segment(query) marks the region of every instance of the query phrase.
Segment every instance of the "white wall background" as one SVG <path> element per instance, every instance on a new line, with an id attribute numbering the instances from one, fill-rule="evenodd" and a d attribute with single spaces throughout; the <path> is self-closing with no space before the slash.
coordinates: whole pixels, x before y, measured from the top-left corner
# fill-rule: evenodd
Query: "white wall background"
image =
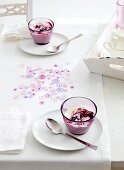
<path id="1" fill-rule="evenodd" d="M 34 17 L 42 16 L 45 17 L 57 19 L 58 21 L 63 20 L 61 21 L 65 20 L 65 22 L 73 22 L 74 20 L 78 22 L 82 21 L 89 22 L 94 22 L 94 21 L 98 22 L 102 22 L 109 21 L 110 19 L 113 15 L 115 11 L 116 5 L 116 0 L 34 0 L 34 7 L 36 10 L 35 9 Z M 38 4 L 38 8 L 37 9 L 36 4 Z"/>
<path id="2" fill-rule="evenodd" d="M 30 0 L 28 1 L 33 1 L 33 17 L 47 17 L 52 19 L 56 21 L 57 22 L 72 23 L 101 23 L 108 22 L 115 12 L 116 6 L 116 0 Z M 13 3 L 22 3 L 27 1 L 25 0 L 0 0 L 0 4 Z"/>

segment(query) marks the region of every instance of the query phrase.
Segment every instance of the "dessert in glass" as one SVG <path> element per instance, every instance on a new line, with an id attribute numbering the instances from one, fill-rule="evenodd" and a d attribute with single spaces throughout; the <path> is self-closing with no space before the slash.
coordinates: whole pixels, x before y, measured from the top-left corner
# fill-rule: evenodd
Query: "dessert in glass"
<path id="1" fill-rule="evenodd" d="M 73 134 L 81 135 L 87 133 L 92 124 L 95 119 L 95 118 L 97 111 L 97 107 L 95 103 L 90 99 L 85 97 L 72 97 L 67 99 L 62 103 L 61 108 L 61 112 L 66 126 L 69 132 Z"/>
<path id="2" fill-rule="evenodd" d="M 53 21 L 47 18 L 34 18 L 36 19 L 31 19 L 33 20 L 29 21 L 28 26 L 29 29 L 32 37 L 35 43 L 40 45 L 44 45 L 49 43 L 51 39 L 53 33 L 54 23 Z"/>

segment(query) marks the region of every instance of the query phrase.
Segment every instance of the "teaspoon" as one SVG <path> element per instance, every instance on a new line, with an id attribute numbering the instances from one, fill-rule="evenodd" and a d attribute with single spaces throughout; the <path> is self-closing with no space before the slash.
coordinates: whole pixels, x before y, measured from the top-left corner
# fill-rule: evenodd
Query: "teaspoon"
<path id="1" fill-rule="evenodd" d="M 67 43 L 69 43 L 69 42 L 82 36 L 82 34 L 80 34 L 62 43 L 57 46 L 49 46 L 47 49 L 48 52 L 55 53 L 59 50 L 61 46 Z"/>
<path id="2" fill-rule="evenodd" d="M 96 146 L 92 144 L 82 140 L 71 135 L 63 131 L 63 130 L 60 124 L 56 121 L 54 119 L 48 118 L 45 123 L 46 123 L 46 125 L 50 130 L 52 133 L 57 134 L 63 134 L 68 136 L 72 138 L 85 145 L 95 150 L 97 150 L 97 146 Z"/>

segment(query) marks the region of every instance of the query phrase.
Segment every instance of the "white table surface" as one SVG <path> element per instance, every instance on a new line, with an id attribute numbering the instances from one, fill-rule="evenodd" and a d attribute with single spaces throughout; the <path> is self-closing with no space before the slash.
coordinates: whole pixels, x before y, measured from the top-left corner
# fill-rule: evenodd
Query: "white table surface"
<path id="1" fill-rule="evenodd" d="M 104 90 L 105 102 L 107 110 L 108 119 L 109 125 L 109 133 L 111 145 L 112 166 L 117 167 L 124 167 L 124 156 L 123 158 L 124 153 L 123 140 L 124 140 L 123 129 L 124 128 L 123 121 L 124 118 L 123 113 L 124 107 L 123 103 L 124 99 L 123 94 L 124 94 L 123 89 L 124 85 L 124 81 L 119 80 L 106 77 L 103 77 Z M 89 22 L 87 23 L 94 21 L 92 22 L 98 23 L 102 20 L 104 22 L 108 21 L 108 18 L 111 18 L 115 10 L 115 5 L 114 7 L 115 0 L 111 0 L 99 1 L 96 0 L 95 2 L 93 1 L 91 5 L 91 8 L 89 10 L 89 1 L 82 1 L 82 7 L 80 4 L 80 12 L 78 13 L 68 13 L 67 7 L 64 14 L 64 12 L 60 12 L 58 11 L 62 11 L 57 9 L 58 13 L 56 12 L 52 8 L 46 12 L 48 13 L 48 11 L 51 13 L 47 16 L 55 16 L 56 14 L 57 13 L 58 14 L 57 21 L 59 22 L 63 22 L 63 18 L 61 17 L 65 15 L 67 19 L 66 15 L 70 16 L 71 18 L 70 22 L 72 23 L 74 21 L 73 18 L 75 18 L 78 24 L 82 19 L 82 23 L 83 21 Z M 34 16 L 43 16 L 47 15 L 44 12 L 46 10 L 43 10 L 42 5 L 39 5 L 39 2 L 33 5 L 35 10 Z M 46 3 L 46 8 L 50 8 L 51 5 L 48 5 L 47 0 L 43 2 Z M 73 5 L 72 12 L 74 8 L 75 9 L 74 1 L 72 7 Z M 70 4 L 69 1 L 67 6 L 71 5 Z M 38 4 L 39 8 L 38 9 L 36 4 Z M 61 5 L 59 5 L 59 9 L 61 8 Z M 67 21 L 64 20 L 67 24 L 68 20 Z M 79 21 L 77 18 L 80 18 Z M 42 10 L 39 9 L 42 8 Z M 81 18 L 82 17 L 79 16 L 84 16 Z M 37 13 L 36 11 L 37 8 Z M 75 17 L 76 14 L 76 18 Z"/>
<path id="2" fill-rule="evenodd" d="M 23 64 L 27 66 L 31 65 L 36 66 L 40 65 L 41 67 L 45 66 L 49 67 L 54 64 L 59 64 L 63 66 L 68 62 L 68 67 L 72 72 L 72 78 L 74 81 L 75 89 L 67 94 L 68 97 L 77 95 L 86 96 L 93 99 L 97 103 L 99 108 L 102 112 L 98 114 L 98 118 L 104 111 L 104 100 L 103 93 L 102 78 L 100 75 L 90 74 L 82 60 L 82 57 L 85 57 L 86 53 L 96 40 L 96 36 L 95 32 L 97 27 L 93 25 L 89 25 L 77 24 L 78 25 L 70 24 L 57 24 L 54 32 L 62 32 L 69 37 L 75 36 L 75 31 L 81 33 L 87 32 L 84 37 L 74 41 L 72 44 L 69 44 L 68 49 L 61 54 L 46 58 L 42 57 L 32 56 L 21 51 L 17 46 L 17 42 L 13 42 L 5 41 L 7 42 L 0 41 L 1 64 L 0 62 L 1 68 L 0 76 L 1 78 L 1 99 L 0 108 L 13 107 L 17 106 L 19 109 L 26 110 L 31 114 L 32 123 L 37 117 L 46 112 L 60 107 L 61 101 L 52 103 L 50 102 L 41 107 L 36 99 L 26 102 L 22 99 L 14 100 L 12 94 L 11 89 L 19 83 L 18 79 L 20 74 L 19 65 Z M 89 149 L 76 152 L 63 152 L 52 150 L 40 144 L 35 140 L 31 131 L 33 125 L 31 124 L 24 151 L 18 155 L 2 155 L 0 158 L 0 162 L 1 170 L 15 170 L 17 166 L 19 170 L 29 168 L 35 169 L 39 167 L 43 168 L 44 170 L 50 168 L 51 166 L 55 168 L 63 169 L 63 165 L 68 170 L 70 166 L 70 162 L 74 169 L 78 165 L 78 169 L 82 169 L 83 164 L 85 167 L 85 158 L 87 161 L 88 157 L 82 158 L 83 153 L 87 152 L 94 155 L 94 151 Z M 94 159 L 96 162 L 99 158 L 97 153 L 101 154 L 102 146 L 96 153 Z M 98 162 L 97 166 L 98 170 L 100 165 Z M 94 167 L 91 166 L 91 170 Z M 91 164 L 95 162 L 90 162 Z M 104 169 L 104 166 L 101 168 Z M 100 162 L 103 160 L 99 160 Z"/>
<path id="3" fill-rule="evenodd" d="M 35 16 L 42 16 L 43 14 L 48 15 L 48 17 L 56 17 L 58 22 L 73 23 L 73 22 L 78 23 L 104 23 L 108 22 L 115 12 L 116 8 L 116 0 L 99 0 L 89 1 L 81 0 L 76 1 L 74 0 L 70 2 L 71 1 L 66 1 L 66 2 L 63 0 L 62 3 L 61 3 L 56 0 L 56 3 L 52 3 L 51 1 L 47 0 L 43 2 L 36 0 L 39 5 L 39 8 L 37 8 L 37 11 L 35 10 L 34 15 Z M 124 138 L 123 132 L 124 126 L 123 122 L 124 118 L 123 112 L 124 110 L 124 81 L 119 80 L 103 76 L 104 95 L 105 99 L 106 108 L 108 117 L 109 129 L 110 142 L 111 146 L 111 151 L 112 167 L 117 167 L 124 168 L 124 148 L 123 144 Z M 44 4 L 45 8 L 40 11 L 42 4 Z M 34 10 L 35 8 L 36 9 L 37 4 L 34 4 Z M 56 7 L 56 11 L 55 12 L 54 7 Z M 50 10 L 45 10 L 48 9 Z M 72 12 L 75 11 L 77 12 Z"/>
<path id="4" fill-rule="evenodd" d="M 123 168 L 124 166 L 124 149 L 123 145 L 124 137 L 123 128 L 124 130 L 124 113 L 123 115 L 124 109 L 124 81 L 111 78 L 107 77 L 103 77 L 104 91 L 105 101 L 108 118 L 109 131 L 110 141 L 111 150 L 112 164 L 113 167 L 118 167 Z"/>

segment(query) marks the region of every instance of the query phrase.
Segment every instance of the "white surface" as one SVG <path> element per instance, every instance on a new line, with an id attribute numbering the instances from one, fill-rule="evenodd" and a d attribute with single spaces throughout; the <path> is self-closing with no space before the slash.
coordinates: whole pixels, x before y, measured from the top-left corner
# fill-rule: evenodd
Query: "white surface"
<path id="1" fill-rule="evenodd" d="M 67 48 L 68 44 L 69 43 L 67 43 L 60 47 L 58 51 L 55 53 L 49 53 L 51 52 L 47 51 L 47 48 L 50 46 L 54 46 L 52 45 L 56 46 L 62 43 L 63 42 L 67 41 L 69 39 L 66 36 L 58 33 L 53 33 L 53 35 L 50 42 L 48 44 L 44 45 L 38 45 L 34 43 L 33 39 L 24 39 L 19 42 L 19 48 L 23 51 L 25 52 L 33 55 L 46 56 L 54 55 L 64 51 Z"/>
<path id="2" fill-rule="evenodd" d="M 50 0 L 45 0 L 43 1 L 39 0 L 35 0 L 34 7 L 34 17 L 43 16 L 45 16 L 54 20 L 58 23 L 74 24 L 78 23 L 79 24 L 83 24 L 83 23 L 87 24 L 104 23 L 108 22 L 113 15 L 114 11 L 115 13 L 116 0 L 97 0 L 93 1 L 79 0 L 67 0 L 69 1 L 63 0 L 54 0 L 54 2 Z"/>
<path id="3" fill-rule="evenodd" d="M 78 42 L 76 47 L 70 45 L 68 51 L 63 51 L 65 52 L 56 56 L 58 57 L 53 56 L 49 58 L 49 62 L 45 62 L 46 59 L 37 58 L 23 53 L 17 49 L 17 45 L 13 42 L 4 44 L 0 42 L 1 64 L 0 62 L 1 68 L 0 77 L 3 77 L 4 72 L 4 79 L 0 80 L 1 84 L 0 88 L 1 94 L 0 98 L 1 104 L 0 102 L 1 107 L 7 107 L 16 105 L 30 111 L 32 118 L 32 120 L 36 118 L 46 111 L 52 110 L 59 107 L 61 103 L 54 103 L 49 102 L 43 107 L 39 106 L 35 100 L 28 102 L 28 103 L 22 100 L 17 101 L 13 101 L 9 90 L 13 87 L 13 84 L 17 83 L 17 80 L 19 72 L 17 69 L 18 64 L 23 63 L 30 65 L 35 65 L 40 63 L 43 67 L 45 63 L 48 67 L 54 63 L 61 61 L 62 65 L 66 61 L 71 61 L 71 66 L 69 67 L 73 69 L 72 75 L 75 82 L 76 87 L 73 93 L 68 93 L 68 97 L 74 95 L 79 95 L 91 97 L 99 105 L 100 113 L 98 116 L 102 123 L 106 125 L 107 119 L 102 119 L 102 116 L 105 111 L 102 87 L 102 79 L 99 75 L 89 74 L 86 68 L 84 63 L 79 63 L 80 57 L 85 56 L 87 51 L 92 45 L 94 41 L 94 37 L 90 38 L 85 36 L 83 40 Z M 105 169 L 108 162 L 106 156 L 110 154 L 108 145 L 109 139 L 107 135 L 104 141 L 100 146 L 98 151 L 94 152 L 89 149 L 74 152 L 70 152 L 66 153 L 65 152 L 52 150 L 45 147 L 38 143 L 33 137 L 33 136 L 30 130 L 26 143 L 25 150 L 19 155 L 2 155 L 0 158 L 0 163 L 2 170 L 17 170 L 15 169 L 22 170 L 21 169 L 25 170 L 30 169 L 30 170 L 39 169 L 43 169 L 47 170 L 52 168 L 61 170 L 66 169 L 70 170 L 70 164 L 73 169 L 78 169 L 87 168 L 87 162 L 88 157 L 87 154 L 89 154 L 97 161 L 101 163 L 102 159 L 99 160 L 99 154 L 102 155 L 105 160 L 103 167 L 101 168 L 99 163 L 98 168 L 94 168 L 94 161 L 88 163 L 92 168 L 90 169 Z M 111 18 L 115 10 L 114 8 L 115 0 L 110 0 L 100 1 L 96 0 L 91 2 L 83 0 L 76 2 L 78 1 L 73 0 L 73 4 L 71 0 L 67 1 L 66 0 L 58 1 L 47 1 L 40 1 L 39 0 L 40 4 L 35 1 L 34 8 L 34 16 L 47 16 L 51 18 L 56 18 L 56 22 L 61 23 L 61 25 L 56 24 L 54 31 L 63 33 L 68 36 L 72 36 L 76 34 L 82 32 L 86 31 L 90 33 L 91 29 L 94 33 L 97 30 L 90 26 L 88 27 L 84 25 L 80 26 L 81 23 L 93 23 L 96 27 L 98 22 L 107 21 Z M 121 155 L 119 154 L 122 150 L 122 145 L 118 145 L 118 147 L 112 143 L 112 159 L 117 158 L 123 160 L 123 151 Z M 107 131 L 107 127 L 103 126 L 104 130 L 100 140 L 102 141 L 104 135 Z M 114 132 L 112 142 L 120 142 L 119 138 L 114 139 Z M 67 25 L 63 27 L 62 23 L 66 23 Z M 109 99 L 105 101 L 107 101 L 109 106 Z M 20 23 L 20 19 L 16 22 Z M 123 141 L 123 136 L 121 136 L 122 141 Z M 110 167 L 110 163 L 108 167 L 108 170 Z M 115 104 L 113 107 L 113 113 Z M 105 148 L 103 153 L 103 147 Z M 116 158 L 116 152 L 118 153 Z M 4 21 L 8 22 L 7 19 Z M 73 25 L 75 22 L 75 26 Z M 108 90 L 109 93 L 109 87 Z"/>
<path id="4" fill-rule="evenodd" d="M 34 17 L 42 16 L 46 16 L 52 18 L 56 18 L 56 22 L 62 24 L 62 23 L 71 24 L 76 24 L 87 23 L 87 24 L 91 23 L 95 24 L 109 21 L 115 11 L 116 0 L 103 0 L 105 1 L 99 0 L 90 1 L 82 0 L 58 0 L 54 0 L 54 4 L 52 0 L 45 0 L 43 1 L 39 0 L 35 0 L 34 7 Z M 104 77 L 103 81 L 104 85 L 105 94 L 105 101 L 107 108 L 107 114 L 109 118 L 108 122 L 109 124 L 109 132 L 111 143 L 111 154 L 112 166 L 120 167 L 124 167 L 124 150 L 123 144 L 124 138 L 123 131 L 124 127 L 123 126 L 124 118 L 123 113 L 124 107 L 123 103 L 124 99 L 124 95 L 123 90 L 124 86 L 124 82 L 116 79 L 109 78 Z M 99 86 L 102 83 L 95 83 L 95 79 L 92 77 L 92 74 L 89 75 L 89 82 L 92 78 L 94 80 L 89 83 L 97 87 L 95 88 L 91 89 L 89 86 L 84 88 L 83 92 L 76 92 L 80 94 L 84 94 L 88 91 L 90 91 L 92 95 L 99 94 L 100 95 L 102 92 Z M 84 87 L 84 83 L 82 82 L 82 77 L 78 71 L 76 72 L 80 75 L 79 77 L 75 76 L 75 81 L 79 82 L 78 89 Z M 43 155 L 46 148 L 37 145 L 34 141 L 34 146 L 38 149 L 38 153 L 42 151 Z M 56 161 L 60 156 L 58 152 L 53 153 L 52 151 L 51 157 L 56 155 Z M 24 163 L 17 167 L 20 170 L 21 166 L 24 170 L 24 167 L 29 165 L 29 163 Z M 27 154 L 27 148 L 24 155 L 23 153 L 21 157 L 22 159 L 26 155 L 30 157 L 31 153 Z M 66 156 L 69 160 L 73 157 L 74 153 L 68 154 Z M 74 160 L 74 164 L 72 161 L 71 163 L 74 168 L 77 169 L 77 165 Z M 77 33 L 76 29 L 72 27 L 71 32 Z M 14 56 L 10 47 L 10 58 Z M 87 71 L 85 71 L 85 78 L 83 79 L 88 81 L 88 77 L 86 75 Z M 33 170 L 35 169 L 35 164 L 30 162 Z M 41 166 L 39 162 L 39 169 L 44 167 L 43 161 Z M 8 170 L 6 165 L 1 163 L 2 168 L 6 168 Z M 20 165 L 15 163 L 13 166 L 13 170 L 16 170 L 15 166 Z M 48 165 L 49 170 L 55 163 L 54 161 L 53 164 L 51 162 L 51 166 Z M 61 153 L 61 159 L 63 160 L 65 154 Z M 66 167 L 70 168 L 70 164 L 68 165 L 64 163 Z M 25 18 L 22 18 L 18 20 L 19 24 L 21 20 Z M 59 168 L 60 170 L 63 163 L 61 163 Z M 44 157 L 41 157 L 41 161 L 45 159 Z M 102 101 L 99 95 L 98 100 Z M 46 153 L 49 154 L 49 150 L 46 150 Z M 80 43 L 86 48 L 84 43 Z M 18 61 L 21 62 L 20 57 L 16 57 L 20 60 Z M 18 159 L 16 157 L 8 159 Z M 31 151 L 35 151 L 32 148 L 31 146 Z M 65 56 L 69 57 L 69 53 Z M 97 94 L 96 88 L 99 90 Z M 30 148 L 27 143 L 28 150 Z M 113 164 L 114 161 L 118 164 Z M 90 42 L 88 40 L 84 42 Z M 30 140 L 33 139 L 30 136 Z M 61 33 L 63 31 L 61 28 Z M 3 57 L 1 61 L 3 62 Z M 73 51 L 71 52 L 76 54 Z M 85 65 L 82 66 L 85 68 Z M 53 107 L 49 108 L 54 109 Z M 38 158 L 40 158 L 40 154 L 39 156 Z M 83 159 L 85 161 L 84 156 Z M 79 54 L 75 55 L 78 56 Z M 16 56 L 14 59 L 15 60 Z M 98 75 L 93 75 L 96 76 Z M 34 111 L 35 113 L 35 108 Z"/>
<path id="5" fill-rule="evenodd" d="M 123 132 L 124 126 L 124 113 L 123 115 L 124 107 L 124 81 L 119 80 L 107 77 L 105 77 L 103 78 L 104 86 L 104 90 L 105 102 L 107 111 L 109 126 L 110 142 L 112 159 L 112 163 L 114 167 L 124 167 L 124 158 L 123 160 L 124 150 L 123 144 L 124 138 Z"/>
<path id="6" fill-rule="evenodd" d="M 91 47 L 96 39 L 97 38 L 95 33 L 96 31 L 96 25 L 78 25 L 70 24 L 72 25 L 64 24 L 66 25 L 57 24 L 55 30 L 53 31 L 64 35 L 69 38 L 71 38 L 76 35 L 82 32 L 83 36 L 77 39 L 72 42 L 70 42 L 66 50 L 61 53 L 52 56 L 48 56 L 42 57 L 42 62 L 41 64 L 45 66 L 46 64 L 47 66 L 57 63 L 61 63 L 59 64 L 63 65 L 66 63 L 70 63 L 71 61 L 71 64 L 68 64 L 68 68 L 71 69 L 73 69 L 77 64 L 82 57 L 83 56 L 85 56 L 87 52 Z M 18 42 L 3 40 L 1 44 L 1 52 L 5 54 L 8 59 L 7 62 L 10 62 L 11 60 L 10 55 L 13 56 L 13 62 L 16 63 L 14 62 L 21 63 L 22 63 L 24 58 L 22 56 L 26 57 L 25 58 L 25 64 L 30 62 L 28 61 L 29 57 L 32 61 L 34 60 L 34 64 L 37 64 L 40 59 L 40 57 L 39 56 L 35 56 L 25 53 L 21 50 L 18 47 Z M 5 41 L 8 47 L 8 51 L 6 51 L 4 50 L 5 46 L 4 47 L 4 43 Z M 3 33 L 5 29 L 6 31 L 7 29 L 7 24 L 4 28 Z M 45 58 L 49 59 L 49 63 Z M 18 62 L 17 62 L 17 58 L 18 58 Z M 13 44 L 17 43 L 16 44 L 16 45 Z M 71 33 L 70 31 L 71 28 Z M 73 58 L 72 56 L 73 53 Z M 34 59 L 36 59 L 37 57 L 37 60 Z M 84 33 L 85 31 L 85 35 Z M 8 52 L 9 50 L 9 54 Z M 92 33 L 94 34 L 91 34 Z M 86 43 L 87 42 L 89 43 Z"/>
<path id="7" fill-rule="evenodd" d="M 68 150 L 77 150 L 81 149 L 86 148 L 86 145 L 84 145 L 65 135 L 59 134 L 61 135 L 56 135 L 51 132 L 50 131 L 46 126 L 45 122 L 47 118 L 51 118 L 55 120 L 60 123 L 61 126 L 64 131 L 69 133 L 66 128 L 61 114 L 60 111 L 61 110 L 54 110 L 50 112 L 48 112 L 44 114 L 35 121 L 33 127 L 33 132 L 34 136 L 41 144 L 46 145 L 46 146 L 54 149 L 70 151 Z M 103 129 L 101 122 L 96 118 L 91 127 L 87 133 L 83 135 L 78 135 L 74 136 L 77 137 L 82 140 L 89 142 L 93 144 L 97 143 L 97 142 L 100 137 L 102 133 Z"/>
<path id="8" fill-rule="evenodd" d="M 7 109 L 5 110 L 0 110 L 0 153 L 19 153 L 22 149 L 23 151 L 24 147 L 28 130 L 29 124 L 29 117 L 28 113 L 22 112 L 16 109 Z"/>
<path id="9" fill-rule="evenodd" d="M 106 116 L 104 104 L 103 90 L 102 85 L 102 77 L 98 75 L 90 74 L 89 73 L 84 63 L 82 63 L 82 53 L 84 57 L 88 50 L 94 42 L 96 38 L 94 35 L 95 27 L 90 25 L 56 25 L 57 32 L 60 32 L 69 37 L 73 37 L 73 35 L 80 33 L 86 32 L 84 37 L 76 40 L 69 44 L 68 49 L 61 53 L 54 56 L 46 57 L 38 57 L 24 53 L 18 49 L 18 45 L 17 41 L 1 41 L 0 44 L 1 61 L 0 66 L 0 78 L 1 82 L 0 91 L 1 92 L 0 99 L 0 107 L 6 108 L 15 106 L 19 108 L 22 108 L 30 113 L 32 120 L 32 122 L 44 113 L 55 109 L 60 107 L 61 101 L 56 101 L 56 102 L 52 100 L 47 102 L 42 107 L 37 101 L 37 97 L 30 100 L 26 100 L 22 98 L 17 100 L 13 99 L 12 93 L 12 89 L 18 84 L 22 83 L 20 79 L 20 74 L 22 74 L 20 70 L 20 65 L 25 65 L 26 67 L 33 66 L 33 67 L 50 68 L 53 64 L 57 64 L 67 68 L 71 70 L 72 81 L 73 81 L 75 87 L 73 91 L 67 91 L 67 97 L 75 96 L 85 96 L 92 99 L 96 103 L 98 107 L 98 111 L 97 116 L 104 126 L 103 127 L 103 132 L 98 144 L 98 150 L 96 151 L 92 150 L 89 148 L 78 151 L 66 152 L 60 151 L 56 151 L 48 148 L 38 143 L 34 138 L 31 129 L 27 138 L 25 148 L 21 154 L 15 156 L 9 155 L 2 155 L 0 158 L 0 163 L 4 170 L 14 170 L 18 165 L 18 170 L 36 169 L 42 168 L 47 170 L 51 168 L 53 169 L 66 170 L 70 170 L 70 162 L 71 164 L 71 169 L 74 170 L 78 167 L 78 170 L 94 170 L 98 169 L 105 170 L 110 170 L 110 159 L 109 140 L 107 128 Z M 28 84 L 28 80 L 24 82 Z"/>

